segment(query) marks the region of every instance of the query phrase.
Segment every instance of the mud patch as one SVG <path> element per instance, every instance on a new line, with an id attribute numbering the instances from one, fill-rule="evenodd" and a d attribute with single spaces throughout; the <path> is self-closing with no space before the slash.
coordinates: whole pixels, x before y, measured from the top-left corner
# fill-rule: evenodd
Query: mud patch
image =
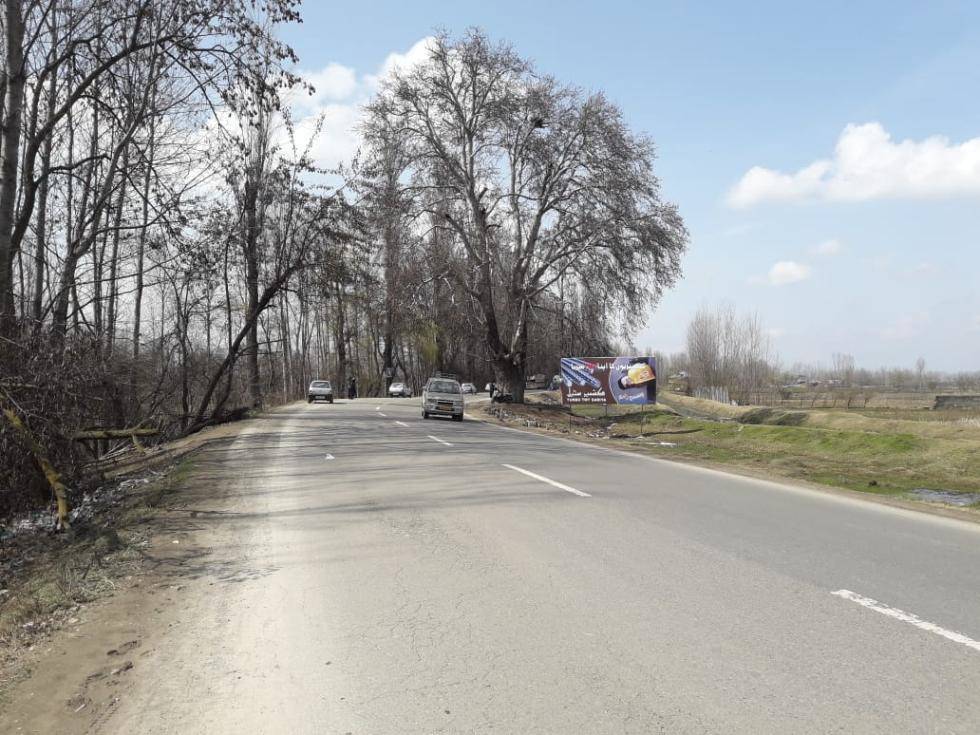
<path id="1" fill-rule="evenodd" d="M 912 490 L 909 494 L 918 500 L 922 500 L 961 507 L 968 507 L 973 505 L 980 504 L 980 493 L 959 492 L 946 490 L 939 490 L 924 488 L 917 488 Z"/>

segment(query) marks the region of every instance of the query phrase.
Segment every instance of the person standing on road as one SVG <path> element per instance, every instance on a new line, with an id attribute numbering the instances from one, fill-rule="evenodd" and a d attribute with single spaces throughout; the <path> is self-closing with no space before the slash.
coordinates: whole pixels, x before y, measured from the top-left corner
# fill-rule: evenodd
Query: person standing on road
<path id="1" fill-rule="evenodd" d="M 489 384 L 489 395 L 491 403 L 493 402 L 493 399 L 497 389 L 495 384 L 492 380 Z"/>
<path id="2" fill-rule="evenodd" d="M 357 397 L 357 391 L 356 378 L 352 376 L 349 381 L 348 390 L 348 397 L 351 401 Z"/>

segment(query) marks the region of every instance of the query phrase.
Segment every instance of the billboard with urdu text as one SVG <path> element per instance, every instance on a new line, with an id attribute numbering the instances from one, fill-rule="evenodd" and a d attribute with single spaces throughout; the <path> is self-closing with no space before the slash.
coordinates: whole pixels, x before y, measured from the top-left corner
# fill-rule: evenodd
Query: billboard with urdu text
<path id="1" fill-rule="evenodd" d="M 560 386 L 562 402 L 567 405 L 586 404 L 633 404 L 638 405 L 656 402 L 656 366 L 654 357 L 585 357 L 581 358 L 560 358 Z"/>

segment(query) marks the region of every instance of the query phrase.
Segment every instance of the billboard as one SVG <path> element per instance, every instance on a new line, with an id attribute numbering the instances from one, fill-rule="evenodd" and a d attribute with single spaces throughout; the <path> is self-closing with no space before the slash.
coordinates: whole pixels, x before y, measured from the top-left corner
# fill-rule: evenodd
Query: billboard
<path id="1" fill-rule="evenodd" d="M 567 405 L 586 404 L 647 404 L 656 402 L 656 366 L 654 357 L 586 357 L 582 358 L 560 358 L 561 393 L 562 403 Z"/>

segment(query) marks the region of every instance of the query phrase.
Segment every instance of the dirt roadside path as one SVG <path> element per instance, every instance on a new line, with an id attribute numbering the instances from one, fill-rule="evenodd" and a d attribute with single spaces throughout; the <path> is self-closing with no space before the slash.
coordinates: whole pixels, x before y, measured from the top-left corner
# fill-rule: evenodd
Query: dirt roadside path
<path id="1" fill-rule="evenodd" d="M 114 593 L 85 605 L 61 629 L 37 640 L 16 661 L 18 679 L 0 699 L 0 733 L 30 734 L 99 732 L 100 726 L 124 700 L 155 657 L 166 650 L 169 636 L 194 612 L 195 600 L 209 594 L 216 585 L 233 583 L 242 572 L 233 553 L 226 552 L 233 525 L 205 523 L 205 514 L 224 507 L 233 484 L 209 470 L 244 437 L 269 431 L 277 419 L 275 410 L 257 418 L 215 428 L 196 442 L 182 442 L 176 452 L 190 455 L 190 468 L 174 493 L 168 496 L 142 528 L 147 537 L 138 571 L 113 580 Z"/>

